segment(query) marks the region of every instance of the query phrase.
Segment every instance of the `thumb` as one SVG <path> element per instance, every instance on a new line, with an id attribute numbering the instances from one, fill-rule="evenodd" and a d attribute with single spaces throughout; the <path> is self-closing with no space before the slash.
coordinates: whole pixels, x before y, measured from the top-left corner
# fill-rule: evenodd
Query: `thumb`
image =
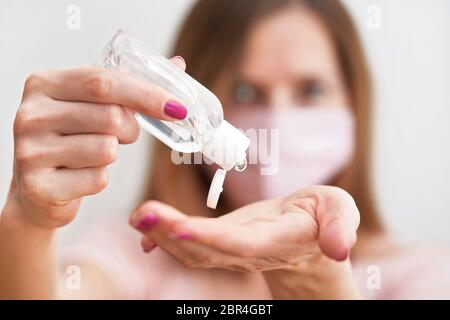
<path id="1" fill-rule="evenodd" d="M 338 261 L 346 260 L 350 253 L 350 251 L 356 241 L 356 232 L 347 221 L 338 216 L 328 222 L 319 224 L 320 231 L 319 232 L 319 246 L 322 252 L 328 257 Z"/>
<path id="2" fill-rule="evenodd" d="M 340 261 L 347 259 L 351 249 L 356 242 L 356 233 L 360 220 L 359 211 L 352 197 L 345 191 L 337 187 L 325 186 L 314 186 L 301 191 L 316 199 L 316 209 L 315 207 L 316 220 L 319 226 L 319 237 L 318 241 L 321 251 L 327 256 L 332 259 Z"/>

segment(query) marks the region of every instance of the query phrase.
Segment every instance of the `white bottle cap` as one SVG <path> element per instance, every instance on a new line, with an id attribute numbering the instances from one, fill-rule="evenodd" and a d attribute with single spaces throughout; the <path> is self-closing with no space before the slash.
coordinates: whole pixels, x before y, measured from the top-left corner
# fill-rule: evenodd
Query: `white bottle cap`
<path id="1" fill-rule="evenodd" d="M 250 139 L 241 131 L 225 120 L 223 120 L 218 128 L 216 128 L 206 142 L 203 146 L 202 153 L 215 163 L 225 170 L 227 171 L 233 168 L 236 164 L 245 160 L 246 158 L 246 151 L 250 144 Z"/>
<path id="2" fill-rule="evenodd" d="M 211 183 L 207 199 L 207 205 L 209 208 L 216 209 L 217 204 L 221 193 L 223 190 L 223 185 L 226 174 L 226 171 L 222 169 L 217 169 Z"/>
<path id="3" fill-rule="evenodd" d="M 216 208 L 220 195 L 223 190 L 223 185 L 226 174 L 226 172 L 234 167 L 239 163 L 244 163 L 246 160 L 246 151 L 250 144 L 250 139 L 239 130 L 226 121 L 223 120 L 218 128 L 214 129 L 213 136 L 209 138 L 203 148 L 202 153 L 215 163 L 219 165 L 222 169 L 217 170 L 212 180 L 207 199 L 207 206 L 213 209 Z"/>

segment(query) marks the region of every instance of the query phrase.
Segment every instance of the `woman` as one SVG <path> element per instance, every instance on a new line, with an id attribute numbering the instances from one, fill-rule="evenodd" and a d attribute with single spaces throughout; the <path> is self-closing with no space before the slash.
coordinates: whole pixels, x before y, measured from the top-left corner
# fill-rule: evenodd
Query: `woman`
<path id="1" fill-rule="evenodd" d="M 55 270 L 54 235 L 57 228 L 70 222 L 75 216 L 83 196 L 101 191 L 107 185 L 106 166 L 114 161 L 118 143 L 130 143 L 136 140 L 138 128 L 131 111 L 139 111 L 164 120 L 184 119 L 187 110 L 161 89 L 115 72 L 88 68 L 37 74 L 28 79 L 14 126 L 15 140 L 14 176 L 0 225 L 0 292 L 7 297 L 54 298 L 262 298 L 395 298 L 426 297 L 448 293 L 448 282 L 440 280 L 442 291 L 427 291 L 434 282 L 421 272 L 431 267 L 388 240 L 376 214 L 368 182 L 370 115 L 370 81 L 362 49 L 352 23 L 344 8 L 336 1 L 288 0 L 259 0 L 239 1 L 201 0 L 196 4 L 184 25 L 174 51 L 185 58 L 175 57 L 173 62 L 214 91 L 223 103 L 226 118 L 241 128 L 280 129 L 280 165 L 278 174 L 260 176 L 261 163 L 251 165 L 242 173 L 229 172 L 219 210 L 210 212 L 204 208 L 212 168 L 206 164 L 175 166 L 170 159 L 170 150 L 160 144 L 156 145 L 148 199 L 131 215 L 130 223 L 139 233 L 111 220 L 93 223 L 90 231 L 66 252 L 62 270 L 69 265 L 79 266 L 82 276 L 81 290 L 72 290 Z M 383 271 L 382 286 L 366 286 L 366 263 L 378 266 Z M 418 282 L 409 275 L 397 282 L 389 278 L 400 275 L 405 262 L 422 276 Z M 356 242 L 359 214 L 352 198 L 343 189 L 353 196 L 361 214 L 358 245 L 349 253 Z M 329 184 L 339 187 L 307 186 Z"/>

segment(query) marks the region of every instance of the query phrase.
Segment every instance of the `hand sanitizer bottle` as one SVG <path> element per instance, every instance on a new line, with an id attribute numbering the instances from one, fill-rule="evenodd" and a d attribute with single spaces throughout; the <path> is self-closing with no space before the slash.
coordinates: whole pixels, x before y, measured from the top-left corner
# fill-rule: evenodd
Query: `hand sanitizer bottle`
<path id="1" fill-rule="evenodd" d="M 179 152 L 188 153 L 200 152 L 221 167 L 216 172 L 212 180 L 207 200 L 207 206 L 215 209 L 221 192 L 226 172 L 234 167 L 241 172 L 246 166 L 246 154 L 250 141 L 242 132 L 223 119 L 223 110 L 220 102 L 214 94 L 197 81 L 181 70 L 170 61 L 128 33 L 119 30 L 108 43 L 95 65 L 109 68 L 113 68 L 158 85 L 178 99 L 188 110 L 186 118 L 180 121 L 169 121 L 159 120 L 139 113 L 135 115 L 140 126 L 174 150 Z"/>

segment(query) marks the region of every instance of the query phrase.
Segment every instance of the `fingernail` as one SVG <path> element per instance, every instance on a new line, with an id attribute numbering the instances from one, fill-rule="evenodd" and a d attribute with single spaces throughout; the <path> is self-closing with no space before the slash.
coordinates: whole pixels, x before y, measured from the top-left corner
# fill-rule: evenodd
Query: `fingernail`
<path id="1" fill-rule="evenodd" d="M 349 255 L 349 249 L 345 249 L 341 255 L 336 259 L 339 261 L 343 261 L 347 259 Z"/>
<path id="2" fill-rule="evenodd" d="M 144 232 L 149 230 L 158 223 L 158 219 L 156 215 L 152 214 L 148 214 L 137 224 L 136 228 L 140 231 Z"/>
<path id="3" fill-rule="evenodd" d="M 187 232 L 177 232 L 170 235 L 168 236 L 171 238 L 175 240 L 192 240 L 193 238 L 192 234 L 191 234 Z"/>
<path id="4" fill-rule="evenodd" d="M 154 245 L 147 247 L 143 248 L 143 251 L 146 253 L 148 253 L 154 250 L 157 246 L 155 243 Z"/>
<path id="5" fill-rule="evenodd" d="M 164 113 L 169 116 L 176 119 L 181 120 L 185 118 L 187 114 L 187 110 L 186 107 L 176 101 L 170 100 L 165 103 L 164 108 Z"/>

